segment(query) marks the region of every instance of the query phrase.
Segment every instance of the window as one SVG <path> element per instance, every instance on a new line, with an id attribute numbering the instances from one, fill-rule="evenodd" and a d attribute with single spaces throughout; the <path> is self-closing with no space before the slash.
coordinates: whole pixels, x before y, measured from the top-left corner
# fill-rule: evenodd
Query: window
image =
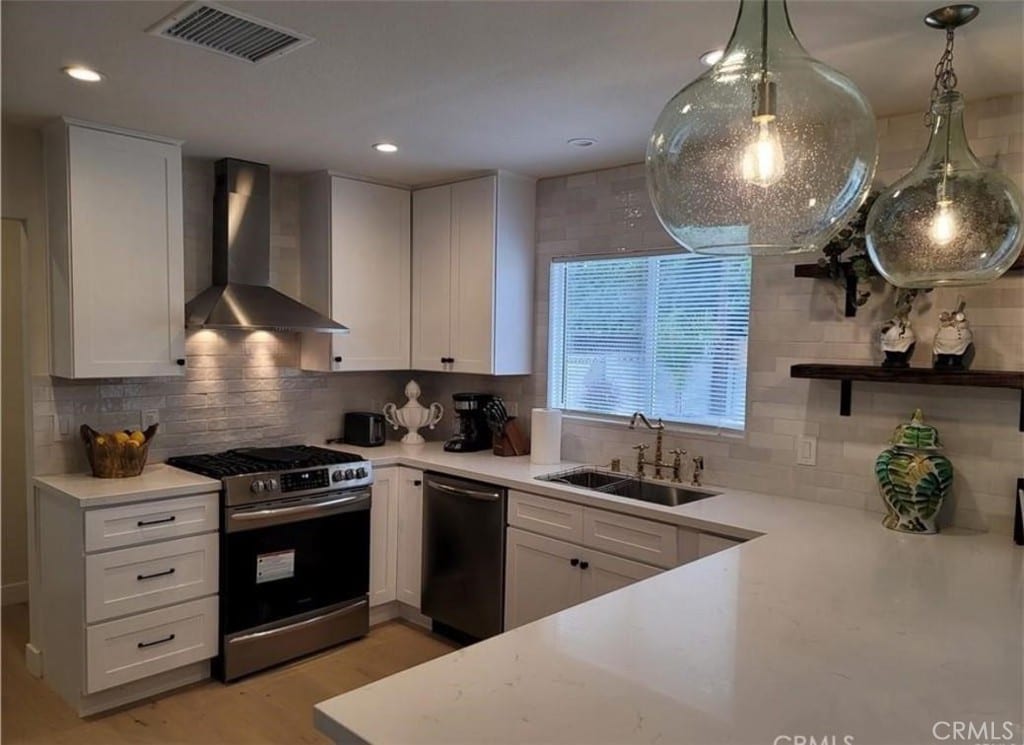
<path id="1" fill-rule="evenodd" d="M 577 258 L 554 261 L 551 268 L 550 300 L 549 405 L 569 411 L 627 416 L 637 411 L 669 421 L 740 430 L 744 429 L 751 260 L 675 253 L 623 257 Z"/>

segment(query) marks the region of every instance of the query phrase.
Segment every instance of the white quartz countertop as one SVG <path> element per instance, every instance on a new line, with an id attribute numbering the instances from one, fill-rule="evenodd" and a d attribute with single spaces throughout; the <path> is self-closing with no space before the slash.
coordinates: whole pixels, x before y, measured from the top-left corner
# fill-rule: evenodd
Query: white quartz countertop
<path id="1" fill-rule="evenodd" d="M 220 491 L 220 482 L 163 464 L 148 465 L 139 476 L 113 479 L 98 478 L 86 473 L 40 476 L 34 478 L 35 485 L 63 497 L 76 501 L 84 508 L 107 506 L 138 501 Z"/>
<path id="2" fill-rule="evenodd" d="M 753 743 L 792 745 L 798 735 L 832 745 L 915 745 L 949 739 L 953 722 L 987 723 L 1000 736 L 1007 721 L 1015 734 L 1010 740 L 982 739 L 978 742 L 1021 742 L 1024 656 L 1022 601 L 1024 553 L 1008 536 L 949 530 L 935 536 L 904 535 L 883 528 L 877 513 L 723 489 L 715 498 L 673 508 L 642 504 L 532 479 L 569 466 L 532 466 L 527 458 L 497 458 L 488 454 L 448 454 L 431 444 L 414 449 L 392 444 L 379 448 L 338 447 L 366 455 L 378 466 L 397 464 L 436 470 L 729 535 L 760 537 L 316 705 L 317 728 L 338 742 L 403 743 Z"/>

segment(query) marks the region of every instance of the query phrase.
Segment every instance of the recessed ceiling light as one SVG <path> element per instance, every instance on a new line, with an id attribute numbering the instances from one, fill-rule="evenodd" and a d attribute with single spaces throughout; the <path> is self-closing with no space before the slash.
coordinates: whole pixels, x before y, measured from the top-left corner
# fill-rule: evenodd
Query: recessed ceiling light
<path id="1" fill-rule="evenodd" d="M 578 138 L 572 138 L 567 140 L 567 144 L 577 147 L 586 148 L 596 144 L 597 140 L 593 138 L 580 137 Z"/>
<path id="2" fill-rule="evenodd" d="M 712 66 L 721 60 L 724 54 L 724 49 L 715 49 L 704 53 L 699 58 L 702 63 L 708 66 Z"/>
<path id="3" fill-rule="evenodd" d="M 98 82 L 102 80 L 104 76 L 96 70 L 83 66 L 70 66 L 63 68 L 63 72 L 74 79 L 85 82 Z"/>
<path id="4" fill-rule="evenodd" d="M 392 153 L 397 152 L 398 148 L 395 144 L 388 142 L 381 142 L 373 145 L 373 148 L 379 152 L 384 153 Z"/>

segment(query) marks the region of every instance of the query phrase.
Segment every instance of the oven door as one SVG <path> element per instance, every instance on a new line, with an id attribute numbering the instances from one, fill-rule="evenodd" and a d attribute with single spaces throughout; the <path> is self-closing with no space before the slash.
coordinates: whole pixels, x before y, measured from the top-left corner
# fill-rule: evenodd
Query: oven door
<path id="1" fill-rule="evenodd" d="M 229 507 L 224 510 L 221 562 L 221 631 L 224 636 L 367 596 L 369 583 L 370 493 L 368 489 L 331 492 L 314 498 L 286 499 L 241 507 Z"/>

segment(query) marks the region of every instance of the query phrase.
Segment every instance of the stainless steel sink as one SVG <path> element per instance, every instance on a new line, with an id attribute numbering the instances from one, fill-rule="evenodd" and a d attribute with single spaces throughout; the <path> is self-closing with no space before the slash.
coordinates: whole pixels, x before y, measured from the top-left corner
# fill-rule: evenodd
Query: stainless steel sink
<path id="1" fill-rule="evenodd" d="M 691 488 L 683 485 L 651 480 L 621 473 L 606 471 L 590 466 L 584 466 L 573 469 L 535 477 L 539 480 L 576 486 L 598 492 L 668 506 L 675 506 L 689 503 L 717 495 L 717 492 Z"/>

